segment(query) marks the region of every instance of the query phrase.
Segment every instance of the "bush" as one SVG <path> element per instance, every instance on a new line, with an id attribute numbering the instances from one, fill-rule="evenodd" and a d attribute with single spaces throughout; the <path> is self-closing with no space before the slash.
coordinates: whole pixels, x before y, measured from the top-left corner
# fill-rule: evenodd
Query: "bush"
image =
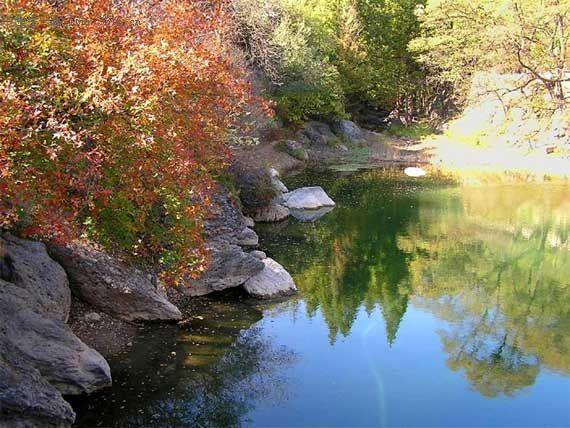
<path id="1" fill-rule="evenodd" d="M 208 257 L 202 249 L 201 226 L 212 187 L 212 175 L 227 166 L 226 130 L 240 114 L 249 96 L 249 87 L 240 77 L 244 75 L 231 60 L 225 39 L 227 16 L 221 7 L 201 2 L 166 0 L 155 2 L 136 2 L 124 0 L 81 0 L 53 2 L 30 0 L 16 0 L 0 4 L 0 228 L 17 229 L 24 235 L 61 240 L 89 237 L 125 254 L 148 257 L 164 270 L 163 276 L 172 281 L 184 274 L 197 274 L 204 266 Z"/>

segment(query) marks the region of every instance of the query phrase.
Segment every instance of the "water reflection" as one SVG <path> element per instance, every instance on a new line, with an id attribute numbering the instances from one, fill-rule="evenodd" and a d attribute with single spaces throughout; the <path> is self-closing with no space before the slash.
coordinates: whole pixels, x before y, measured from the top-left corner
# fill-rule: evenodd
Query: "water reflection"
<path id="1" fill-rule="evenodd" d="M 282 371 L 295 361 L 296 357 L 290 350 L 277 346 L 257 328 L 251 326 L 261 319 L 261 312 L 250 305 L 214 299 L 202 299 L 193 309 L 191 322 L 183 328 L 172 326 L 153 327 L 145 334 L 139 336 L 131 351 L 110 360 L 114 377 L 114 387 L 84 400 L 78 400 L 73 403 L 79 415 L 78 426 L 91 427 L 238 427 L 247 422 L 246 416 L 258 402 L 282 402 L 288 398 L 287 387 L 289 380 L 281 375 Z"/>
<path id="2" fill-rule="evenodd" d="M 266 249 L 293 272 L 310 316 L 322 314 L 328 326 L 330 343 L 335 343 L 339 336 L 348 336 L 360 308 L 365 308 L 368 313 L 381 310 L 386 326 L 386 339 L 390 345 L 398 340 L 398 329 L 410 304 L 429 311 L 445 322 L 447 327 L 439 332 L 450 370 L 462 372 L 473 388 L 485 397 L 510 396 L 533 384 L 542 367 L 570 375 L 570 195 L 568 187 L 557 185 L 502 186 L 483 188 L 457 188 L 426 179 L 414 180 L 394 176 L 381 171 L 370 171 L 347 177 L 301 176 L 286 184 L 294 188 L 297 184 L 320 183 L 338 204 L 336 210 L 312 225 L 293 222 L 276 234 L 269 225 L 261 232 Z"/>

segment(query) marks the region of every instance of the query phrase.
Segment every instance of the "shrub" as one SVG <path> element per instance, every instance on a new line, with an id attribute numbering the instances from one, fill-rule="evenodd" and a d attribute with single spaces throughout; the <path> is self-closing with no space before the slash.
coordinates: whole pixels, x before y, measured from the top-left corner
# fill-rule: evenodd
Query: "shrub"
<path id="1" fill-rule="evenodd" d="M 148 257 L 164 270 L 163 276 L 172 281 L 184 274 L 196 274 L 204 267 L 208 257 L 202 249 L 201 226 L 212 187 L 212 176 L 228 165 L 229 155 L 224 143 L 228 126 L 235 122 L 249 98 L 249 88 L 226 48 L 226 14 L 219 3 L 166 0 L 154 2 L 118 0 L 79 0 L 59 2 L 15 0 L 0 4 L 0 228 L 19 229 L 23 235 L 62 240 L 87 237 L 130 255 Z"/>

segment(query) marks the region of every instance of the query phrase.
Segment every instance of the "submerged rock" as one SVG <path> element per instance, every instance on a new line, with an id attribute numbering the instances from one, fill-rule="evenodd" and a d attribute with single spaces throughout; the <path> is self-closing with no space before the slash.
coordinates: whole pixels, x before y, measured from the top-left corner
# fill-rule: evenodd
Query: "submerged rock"
<path id="1" fill-rule="evenodd" d="M 257 298 L 266 299 L 276 298 L 294 294 L 297 290 L 295 283 L 290 275 L 281 265 L 271 258 L 265 258 L 262 262 L 264 266 L 263 270 L 244 283 L 245 290 L 252 296 Z"/>
<path id="2" fill-rule="evenodd" d="M 283 204 L 290 209 L 301 210 L 314 210 L 326 207 L 334 207 L 335 203 L 319 185 L 314 187 L 306 187 L 298 189 L 283 195 L 282 198 Z"/>
<path id="3" fill-rule="evenodd" d="M 241 285 L 264 268 L 262 261 L 250 254 L 243 251 L 239 246 L 226 242 L 213 242 L 208 245 L 211 252 L 211 261 L 209 267 L 200 279 L 188 279 L 183 290 L 184 293 L 191 296 L 199 296 L 208 294 L 216 291 L 220 291 Z"/>
<path id="4" fill-rule="evenodd" d="M 0 235 L 0 259 L 2 259 L 2 274 L 1 278 L 24 290 L 28 291 L 33 297 L 29 302 L 37 311 L 57 320 L 67 321 L 69 314 L 71 302 L 71 294 L 66 273 L 60 265 L 50 258 L 43 243 L 21 239 L 7 233 Z"/>
<path id="5" fill-rule="evenodd" d="M 73 293 L 93 307 L 122 319 L 130 321 L 159 321 L 180 320 L 182 316 L 178 308 L 168 301 L 166 297 L 148 275 L 137 269 L 129 266 L 101 251 L 89 246 L 76 243 L 72 243 L 64 246 L 50 246 L 50 253 L 64 268 L 68 275 Z"/>

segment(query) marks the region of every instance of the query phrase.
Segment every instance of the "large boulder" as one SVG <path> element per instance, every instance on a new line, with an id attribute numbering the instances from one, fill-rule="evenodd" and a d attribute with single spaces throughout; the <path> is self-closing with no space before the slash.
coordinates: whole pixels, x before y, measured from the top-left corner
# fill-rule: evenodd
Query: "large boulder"
<path id="1" fill-rule="evenodd" d="M 74 335 L 68 325 L 62 321 L 45 317 L 44 315 L 35 311 L 30 303 L 35 299 L 32 293 L 0 279 L 0 349 L 10 353 L 17 362 L 36 368 L 46 380 L 62 394 L 75 394 L 90 393 L 111 384 L 110 368 L 104 358 L 96 351 L 90 348 Z"/>
<path id="2" fill-rule="evenodd" d="M 0 348 L 0 426 L 13 428 L 66 427 L 71 426 L 75 419 L 75 414 L 72 408 L 62 397 L 61 393 L 42 377 L 39 371 L 24 361 L 17 359 L 12 352 Z"/>
<path id="3" fill-rule="evenodd" d="M 262 299 L 269 299 L 287 296 L 295 293 L 297 289 L 295 283 L 290 275 L 281 265 L 271 258 L 266 258 L 262 260 L 264 266 L 263 270 L 249 279 L 244 284 L 244 288 L 251 296 Z"/>
<path id="4" fill-rule="evenodd" d="M 71 243 L 66 245 L 56 245 L 50 246 L 50 253 L 64 268 L 68 275 L 72 292 L 81 299 L 96 308 L 122 319 L 130 321 L 161 321 L 180 320 L 182 316 L 178 308 L 169 302 L 164 294 L 150 276 L 135 268 L 129 266 L 103 252 L 88 245 L 77 243 Z"/>
<path id="5" fill-rule="evenodd" d="M 248 253 L 244 252 L 239 246 L 223 241 L 210 242 L 208 246 L 211 253 L 211 259 L 209 267 L 199 279 L 188 279 L 183 290 L 184 293 L 191 296 L 199 296 L 208 294 L 216 291 L 220 291 L 241 285 L 254 275 L 261 271 L 264 267 L 262 261 Z"/>
<path id="6" fill-rule="evenodd" d="M 334 207 L 335 203 L 319 185 L 314 187 L 306 187 L 300 188 L 286 194 L 282 195 L 283 204 L 290 209 L 301 210 L 316 210 L 325 207 Z"/>
<path id="7" fill-rule="evenodd" d="M 71 294 L 66 273 L 60 265 L 50 258 L 43 243 L 21 239 L 7 233 L 0 235 L 0 278 L 11 283 L 15 286 L 27 291 L 34 297 L 28 304 L 39 312 L 51 318 L 66 321 L 69 315 L 71 300 Z"/>
<path id="8" fill-rule="evenodd" d="M 277 222 L 282 221 L 289 217 L 290 214 L 289 209 L 276 201 L 274 201 L 267 206 L 257 209 L 252 215 L 256 222 Z"/>

